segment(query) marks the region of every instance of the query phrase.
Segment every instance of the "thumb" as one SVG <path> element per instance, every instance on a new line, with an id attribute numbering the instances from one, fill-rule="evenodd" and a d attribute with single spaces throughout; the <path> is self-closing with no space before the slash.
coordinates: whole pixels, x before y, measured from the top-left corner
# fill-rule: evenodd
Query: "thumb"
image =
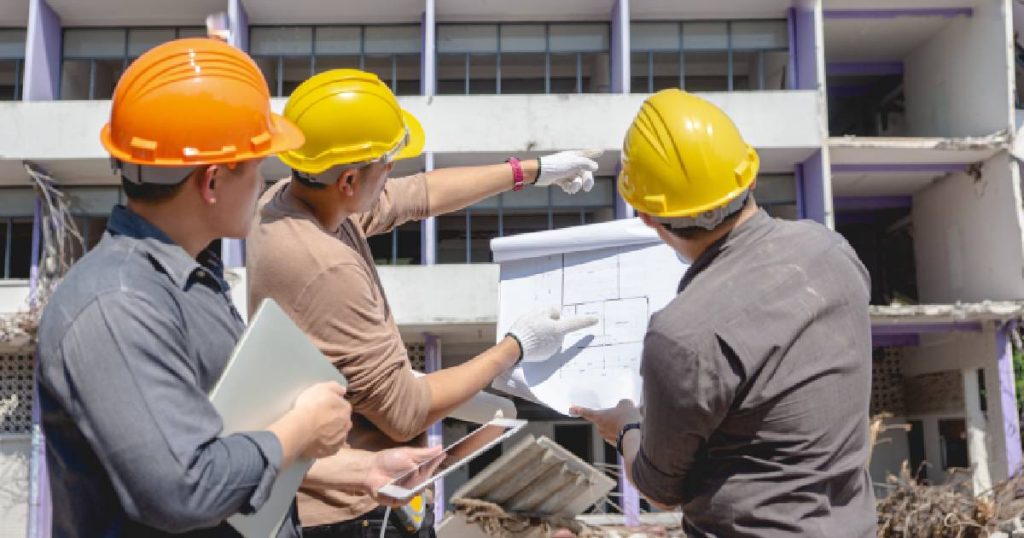
<path id="1" fill-rule="evenodd" d="M 573 317 L 568 317 L 559 321 L 557 325 L 559 330 L 564 333 L 569 333 L 595 325 L 598 323 L 599 319 L 594 316 L 575 316 Z"/>
<path id="2" fill-rule="evenodd" d="M 442 446 L 431 446 L 433 447 L 413 448 L 408 448 L 408 455 L 410 459 L 418 464 L 431 459 L 442 453 Z"/>

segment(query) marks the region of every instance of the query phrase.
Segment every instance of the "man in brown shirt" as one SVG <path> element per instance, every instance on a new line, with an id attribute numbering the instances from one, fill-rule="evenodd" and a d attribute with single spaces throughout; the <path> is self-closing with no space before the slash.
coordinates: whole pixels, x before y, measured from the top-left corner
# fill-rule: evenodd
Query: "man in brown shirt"
<path id="1" fill-rule="evenodd" d="M 583 318 L 565 319 L 538 313 L 521 321 L 501 343 L 464 364 L 416 378 L 379 279 L 366 237 L 389 232 L 404 222 L 452 211 L 527 182 L 561 186 L 568 191 L 590 188 L 597 164 L 579 152 L 565 152 L 537 160 L 477 167 L 444 169 L 388 181 L 393 159 L 415 156 L 423 146 L 423 132 L 415 118 L 400 109 L 392 93 L 373 75 L 354 70 L 336 70 L 317 75 L 295 90 L 284 111 L 306 133 L 306 146 L 280 157 L 294 170 L 292 176 L 278 181 L 260 198 L 258 218 L 246 244 L 250 311 L 268 296 L 278 302 L 348 379 L 348 398 L 354 410 L 349 442 L 353 448 L 376 450 L 409 442 L 485 387 L 518 360 L 553 354 L 564 335 L 597 321 Z M 299 512 L 307 536 L 361 536 L 378 505 L 370 496 L 324 487 L 315 467 L 299 491 Z"/>
<path id="2" fill-rule="evenodd" d="M 632 481 L 646 497 L 665 507 L 682 505 L 687 536 L 772 537 L 870 537 L 875 535 L 874 499 L 867 467 L 871 358 L 868 274 L 844 238 L 815 223 L 778 221 L 757 208 L 752 192 L 756 185 L 757 157 L 724 114 L 708 102 L 677 90 L 665 90 L 648 99 L 626 137 L 620 191 L 668 245 L 693 263 L 680 283 L 678 296 L 651 319 L 642 354 L 643 414 L 629 400 L 603 412 L 580 408 L 572 411 L 595 423 L 604 438 L 617 446 Z M 666 145 L 677 158 L 661 159 Z"/>

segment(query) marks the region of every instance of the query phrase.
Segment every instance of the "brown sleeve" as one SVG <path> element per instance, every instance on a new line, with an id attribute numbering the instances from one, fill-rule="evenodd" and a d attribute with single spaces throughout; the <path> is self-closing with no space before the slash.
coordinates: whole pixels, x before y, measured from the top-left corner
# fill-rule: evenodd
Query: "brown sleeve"
<path id="1" fill-rule="evenodd" d="M 429 217 L 429 205 L 426 176 L 423 172 L 410 176 L 388 180 L 380 196 L 377 204 L 371 211 L 354 216 L 356 223 L 360 226 L 367 237 L 386 233 L 410 220 L 420 220 Z"/>
<path id="2" fill-rule="evenodd" d="M 407 442 L 422 433 L 431 402 L 428 384 L 414 377 L 405 346 L 396 328 L 387 318 L 385 304 L 372 280 L 361 266 L 351 263 L 342 263 L 326 268 L 304 288 L 296 302 L 296 314 L 303 318 L 307 332 L 324 354 L 334 363 L 349 382 L 347 397 L 355 412 L 364 416 L 389 437 L 398 442 Z"/>

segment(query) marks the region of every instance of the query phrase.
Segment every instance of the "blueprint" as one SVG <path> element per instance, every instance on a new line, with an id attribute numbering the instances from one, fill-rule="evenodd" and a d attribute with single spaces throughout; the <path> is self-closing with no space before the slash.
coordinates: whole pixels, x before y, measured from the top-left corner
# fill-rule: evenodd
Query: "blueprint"
<path id="1" fill-rule="evenodd" d="M 650 316 L 675 297 L 678 284 L 687 267 L 670 248 L 661 243 L 656 234 L 637 219 L 595 224 L 492 240 L 495 261 L 501 264 L 499 292 L 498 339 L 502 338 L 517 317 L 539 307 L 553 305 L 561 308 L 563 315 L 594 315 L 599 324 L 567 335 L 560 351 L 547 360 L 525 363 L 496 379 L 493 385 L 495 389 L 540 403 L 564 414 L 574 405 L 596 408 L 612 407 L 622 398 L 641 403 L 642 387 L 639 368 L 644 336 Z"/>

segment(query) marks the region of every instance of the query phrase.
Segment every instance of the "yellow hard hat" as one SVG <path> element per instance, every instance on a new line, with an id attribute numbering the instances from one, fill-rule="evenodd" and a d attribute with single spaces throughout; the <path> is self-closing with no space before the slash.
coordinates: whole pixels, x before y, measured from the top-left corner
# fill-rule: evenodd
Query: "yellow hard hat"
<path id="1" fill-rule="evenodd" d="M 747 192 L 758 173 L 759 158 L 755 150 L 745 142 L 735 125 L 724 112 L 706 100 L 678 89 L 667 89 L 654 94 L 646 100 L 627 132 L 622 153 L 622 167 L 618 183 L 619 191 L 625 200 L 638 211 L 657 217 L 696 217 L 706 212 L 725 206 Z"/>
<path id="2" fill-rule="evenodd" d="M 283 152 L 279 156 L 284 163 L 295 170 L 308 174 L 319 174 L 335 166 L 373 162 L 377 160 L 399 160 L 417 156 L 422 152 L 425 138 L 422 126 L 414 116 L 401 108 L 391 90 L 374 74 L 355 69 L 335 69 L 318 74 L 308 79 L 296 88 L 286 103 L 283 115 L 299 127 L 305 136 L 305 144 L 299 148 Z"/>

